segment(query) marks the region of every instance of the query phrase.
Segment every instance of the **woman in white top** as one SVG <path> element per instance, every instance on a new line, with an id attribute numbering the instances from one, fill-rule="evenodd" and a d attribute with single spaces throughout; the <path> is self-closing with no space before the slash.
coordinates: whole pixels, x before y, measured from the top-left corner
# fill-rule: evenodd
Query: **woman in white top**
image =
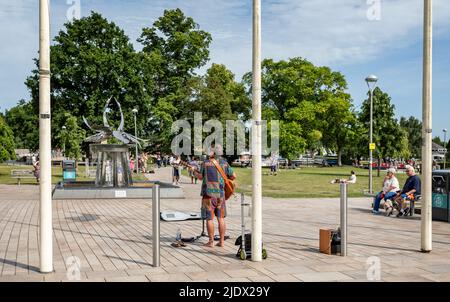
<path id="1" fill-rule="evenodd" d="M 399 184 L 398 180 L 395 176 L 396 169 L 392 168 L 387 169 L 387 174 L 383 182 L 383 187 L 382 191 L 378 193 L 376 197 L 374 199 L 374 206 L 372 212 L 375 214 L 379 214 L 379 206 L 382 199 L 388 200 L 396 196 L 399 189 Z"/>
<path id="2" fill-rule="evenodd" d="M 178 185 L 179 183 L 180 173 L 179 169 L 180 167 L 181 159 L 179 155 L 175 158 L 171 157 L 170 164 L 173 167 L 172 172 L 172 181 L 174 185 Z"/>

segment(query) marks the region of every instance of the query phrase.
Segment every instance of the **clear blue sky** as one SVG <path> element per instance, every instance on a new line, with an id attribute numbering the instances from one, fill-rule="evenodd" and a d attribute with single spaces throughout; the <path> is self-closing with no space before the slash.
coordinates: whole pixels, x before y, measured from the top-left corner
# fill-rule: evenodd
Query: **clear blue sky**
<path id="1" fill-rule="evenodd" d="M 279 59 L 301 56 L 318 65 L 327 65 L 343 73 L 346 77 L 355 107 L 359 108 L 368 91 L 364 79 L 368 74 L 375 74 L 380 78 L 379 86 L 391 95 L 398 117 L 414 115 L 421 120 L 422 78 L 422 0 L 339 0 L 262 0 L 262 13 L 263 57 Z M 141 49 L 136 40 L 142 28 L 150 25 L 167 9 L 179 7 L 205 30 L 212 34 L 211 59 L 207 67 L 212 63 L 223 63 L 236 74 L 238 81 L 242 75 L 251 69 L 251 0 L 130 0 L 126 1 L 110 0 L 52 0 L 51 4 L 52 36 L 56 35 L 68 19 L 67 15 L 74 3 L 80 2 L 81 16 L 87 16 L 92 10 L 98 12 L 124 29 L 137 49 Z M 29 94 L 23 82 L 34 67 L 32 59 L 37 56 L 38 44 L 38 0 L 0 0 L 0 35 L 2 43 L 0 47 L 0 110 L 2 111 L 15 105 L 19 99 L 29 99 Z M 433 135 L 442 135 L 442 128 L 450 128 L 450 15 L 450 0 L 434 0 L 434 24 Z"/>

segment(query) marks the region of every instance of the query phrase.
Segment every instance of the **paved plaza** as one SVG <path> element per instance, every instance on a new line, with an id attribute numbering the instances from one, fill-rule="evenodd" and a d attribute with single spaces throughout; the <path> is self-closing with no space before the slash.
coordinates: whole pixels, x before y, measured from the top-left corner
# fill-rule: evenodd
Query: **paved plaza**
<path id="1" fill-rule="evenodd" d="M 161 267 L 152 267 L 152 257 L 151 200 L 53 200 L 53 224 L 54 274 L 39 274 L 39 240 L 38 236 L 39 210 L 39 186 L 0 185 L 0 281 L 70 281 L 74 267 L 73 259 L 79 259 L 81 268 L 79 279 L 83 281 L 238 281 L 368 281 L 368 275 L 376 278 L 376 260 L 379 256 L 381 281 L 450 281 L 450 224 L 433 221 L 433 251 L 429 254 L 420 253 L 420 215 L 404 219 L 371 215 L 369 198 L 349 198 L 348 257 L 342 257 L 322 254 L 318 252 L 320 228 L 336 228 L 339 223 L 339 199 L 285 199 L 263 198 L 263 239 L 269 258 L 260 263 L 239 260 L 235 255 L 238 247 L 233 244 L 240 233 L 240 200 L 236 198 L 228 201 L 227 234 L 231 237 L 223 248 L 209 248 L 202 246 L 208 239 L 203 236 L 199 241 L 177 248 L 171 246 L 179 227 L 184 238 L 200 235 L 203 228 L 200 220 L 177 222 L 161 222 Z M 199 185 L 192 185 L 186 177 L 182 177 L 181 185 L 185 193 L 186 199 L 161 200 L 161 210 L 173 210 L 185 212 L 200 212 Z M 170 182 L 170 168 L 162 168 L 155 174 L 148 174 L 149 178 Z M 247 228 L 251 227 L 251 217 L 246 216 Z"/>

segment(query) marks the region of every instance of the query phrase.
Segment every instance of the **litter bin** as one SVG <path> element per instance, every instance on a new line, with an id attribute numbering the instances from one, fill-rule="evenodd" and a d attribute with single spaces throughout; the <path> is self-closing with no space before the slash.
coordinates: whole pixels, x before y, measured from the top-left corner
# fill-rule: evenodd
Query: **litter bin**
<path id="1" fill-rule="evenodd" d="M 450 222 L 449 192 L 450 174 L 450 170 L 437 170 L 433 171 L 432 178 L 432 220 L 443 221 Z"/>
<path id="2" fill-rule="evenodd" d="M 69 181 L 75 181 L 76 179 L 76 170 L 75 161 L 73 160 L 63 160 L 62 164 L 63 176 L 63 180 L 64 182 Z"/>

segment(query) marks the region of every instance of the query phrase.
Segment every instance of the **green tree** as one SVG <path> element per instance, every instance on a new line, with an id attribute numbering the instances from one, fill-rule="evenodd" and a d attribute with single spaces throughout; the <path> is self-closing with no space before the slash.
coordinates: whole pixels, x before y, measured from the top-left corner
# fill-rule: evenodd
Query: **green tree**
<path id="1" fill-rule="evenodd" d="M 280 120 L 280 143 L 281 155 L 290 158 L 295 158 L 307 148 L 312 150 L 318 148 L 321 144 L 325 144 L 329 147 L 342 149 L 338 138 L 347 140 L 350 135 L 348 128 L 352 121 L 350 96 L 345 92 L 347 84 L 343 75 L 326 67 L 317 67 L 307 60 L 300 58 L 293 58 L 288 61 L 283 61 L 276 62 L 268 58 L 262 62 L 262 91 L 263 119 L 269 120 L 274 119 Z M 251 94 L 252 73 L 247 73 L 243 80 L 248 88 L 248 93 Z M 327 123 L 326 119 L 330 119 L 330 114 L 336 115 L 336 119 Z"/>
<path id="2" fill-rule="evenodd" d="M 408 146 L 410 153 L 413 158 L 421 158 L 422 134 L 422 122 L 414 117 L 412 116 L 408 118 L 402 117 L 400 119 L 400 125 L 403 130 L 407 133 Z"/>
<path id="3" fill-rule="evenodd" d="M 199 111 L 203 112 L 203 119 L 217 119 L 223 122 L 226 120 L 235 120 L 239 118 L 246 119 L 250 116 L 251 100 L 246 96 L 244 85 L 234 81 L 234 74 L 223 65 L 219 64 L 213 64 L 206 72 L 206 74 L 199 83 L 200 86 L 198 92 L 189 108 L 192 112 Z"/>
<path id="4" fill-rule="evenodd" d="M 437 144 L 441 146 L 444 146 L 444 143 L 439 136 L 437 136 L 433 138 L 432 141 Z"/>
<path id="5" fill-rule="evenodd" d="M 322 127 L 323 138 L 322 139 L 324 146 L 336 150 L 338 155 L 338 165 L 342 167 L 342 155 L 345 150 L 350 151 L 351 147 L 357 139 L 358 133 L 356 124 L 357 120 L 356 115 L 353 110 L 350 98 L 350 95 L 341 91 L 342 92 L 336 92 L 330 96 L 328 100 L 324 101 L 326 108 L 325 114 L 320 119 Z"/>
<path id="6" fill-rule="evenodd" d="M 78 119 L 69 113 L 65 113 L 64 116 L 66 130 L 60 130 L 56 136 L 57 141 L 60 148 L 65 150 L 65 157 L 72 158 L 77 160 L 81 158 L 82 152 L 82 148 L 81 150 L 82 143 L 86 136 L 86 131 L 79 126 Z"/>
<path id="7" fill-rule="evenodd" d="M 6 123 L 4 119 L 0 115 L 0 142 L 1 140 L 0 149 L 0 162 L 2 162 L 6 160 L 14 159 L 15 157 L 14 144 L 14 138 L 13 133 L 9 126 Z"/>
<path id="8" fill-rule="evenodd" d="M 66 23 L 65 28 L 58 33 L 51 48 L 51 61 L 52 83 L 51 91 L 52 113 L 52 121 L 54 125 L 60 125 L 65 113 L 70 112 L 72 116 L 76 117 L 78 124 L 82 125 L 81 117 L 85 116 L 92 124 L 102 125 L 102 112 L 107 99 L 113 96 L 121 103 L 124 112 L 125 122 L 125 130 L 134 133 L 134 120 L 131 109 L 136 107 L 139 111 L 138 118 L 138 126 L 140 130 L 148 123 L 148 116 L 150 116 L 152 83 L 147 76 L 144 84 L 143 70 L 153 69 L 152 58 L 135 52 L 132 45 L 123 30 L 97 13 L 92 12 L 90 16 Z M 31 93 L 33 105 L 38 109 L 38 71 L 36 68 L 28 79 L 26 83 Z M 119 117 L 118 112 L 114 112 L 112 120 L 117 120 L 116 127 Z M 52 127 L 52 133 L 58 133 L 59 129 Z M 55 136 L 53 136 L 53 144 L 57 143 Z M 39 61 L 36 59 L 36 67 Z"/>
<path id="9" fill-rule="evenodd" d="M 209 58 L 209 47 L 211 40 L 211 34 L 199 29 L 199 25 L 190 17 L 186 17 L 180 9 L 164 10 L 164 15 L 154 22 L 152 27 L 144 28 L 138 41 L 143 45 L 142 53 L 156 65 L 154 69 L 144 71 L 144 78 L 155 82 L 155 87 L 152 91 L 152 103 L 150 125 L 145 129 L 150 136 L 154 146 L 164 151 L 169 151 L 171 136 L 170 129 L 172 122 L 185 116 L 190 105 L 193 89 L 199 84 L 195 71 L 206 64 Z"/>
<path id="10" fill-rule="evenodd" d="M 15 144 L 16 148 L 21 148 L 30 149 L 31 151 L 35 151 L 39 149 L 39 126 L 38 113 L 33 106 L 32 102 L 26 102 L 22 99 L 17 105 L 11 108 L 5 112 L 5 118 L 6 122 L 10 127 L 13 132 Z"/>
<path id="11" fill-rule="evenodd" d="M 406 133 L 402 131 L 395 117 L 395 106 L 391 104 L 391 97 L 378 87 L 374 90 L 373 101 L 373 141 L 376 145 L 376 148 L 373 153 L 375 158 L 378 158 L 378 162 L 380 163 L 382 158 L 399 156 L 402 152 L 402 140 Z M 363 102 L 359 118 L 361 123 L 366 126 L 365 131 L 361 139 L 360 146 L 366 149 L 368 154 L 369 140 L 370 116 L 370 100 L 368 99 Z"/>

